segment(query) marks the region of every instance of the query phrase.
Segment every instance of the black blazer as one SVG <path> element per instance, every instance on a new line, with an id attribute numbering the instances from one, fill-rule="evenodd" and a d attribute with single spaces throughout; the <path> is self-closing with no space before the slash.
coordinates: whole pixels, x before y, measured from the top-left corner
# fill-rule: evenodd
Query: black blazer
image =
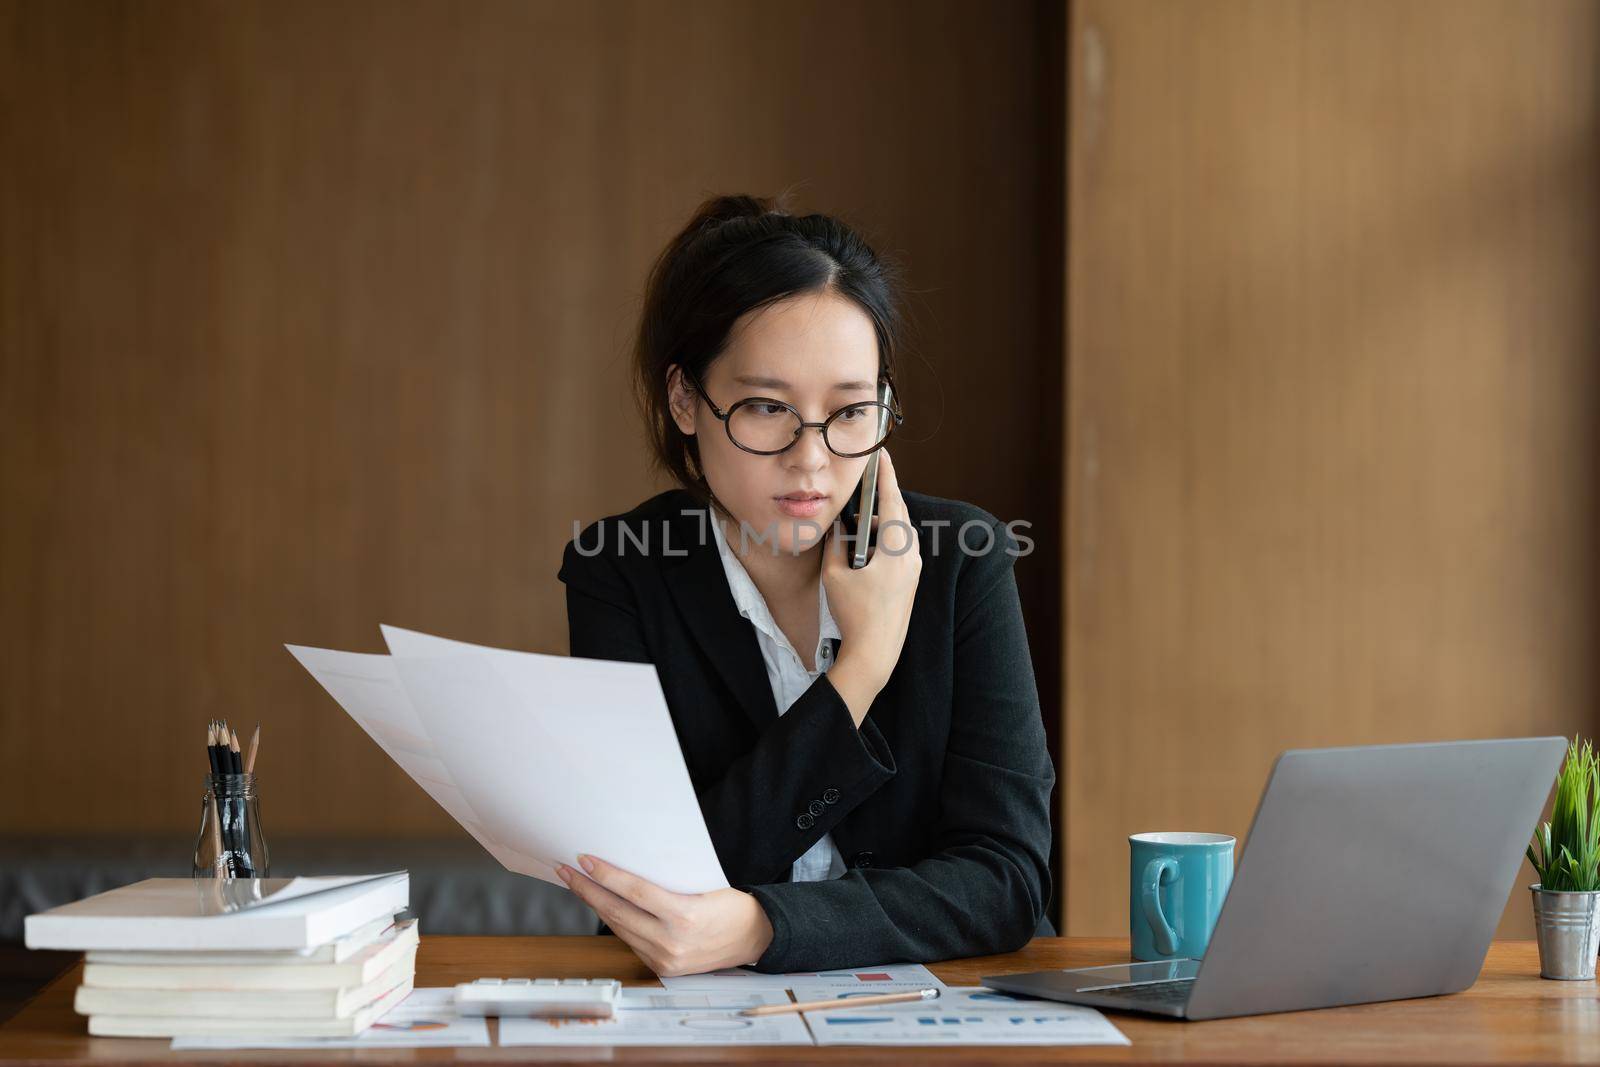
<path id="1" fill-rule="evenodd" d="M 730 884 L 754 894 L 771 921 L 775 936 L 756 968 L 775 973 L 901 961 L 923 962 L 1016 950 L 1039 928 L 1050 892 L 1050 796 L 1054 779 L 1013 571 L 1016 542 L 994 517 L 972 505 L 911 492 L 903 493 L 911 521 L 918 525 L 923 563 L 902 656 L 859 730 L 824 672 L 781 718 L 770 689 L 754 628 L 736 609 L 704 508 L 677 488 L 648 499 L 632 511 L 595 522 L 566 546 L 559 578 L 566 583 L 572 656 L 655 664 L 714 847 Z M 816 882 L 789 882 L 790 865 L 829 831 L 850 867 L 841 878 Z M 980 552 L 990 531 L 994 549 Z"/>

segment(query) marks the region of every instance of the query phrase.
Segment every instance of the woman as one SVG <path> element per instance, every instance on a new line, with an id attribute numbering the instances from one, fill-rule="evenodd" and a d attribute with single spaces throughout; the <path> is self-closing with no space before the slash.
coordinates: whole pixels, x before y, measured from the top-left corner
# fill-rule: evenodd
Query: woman
<path id="1" fill-rule="evenodd" d="M 636 346 L 636 385 L 657 461 L 681 486 L 589 527 L 567 546 L 559 577 L 566 583 L 572 656 L 655 663 L 709 832 L 732 889 L 700 894 L 671 893 L 591 855 L 561 878 L 658 974 L 671 976 L 742 964 L 777 973 L 1014 951 L 1039 929 L 1049 894 L 1049 800 L 1053 779 L 1012 568 L 1017 542 L 993 516 L 968 504 L 901 490 L 891 458 L 878 439 L 877 386 L 891 380 L 899 326 L 891 276 L 864 241 L 832 217 L 788 215 L 767 201 L 741 196 L 709 200 L 663 253 L 651 273 Z M 873 451 L 880 453 L 876 546 L 866 567 L 848 566 L 855 491 Z"/>

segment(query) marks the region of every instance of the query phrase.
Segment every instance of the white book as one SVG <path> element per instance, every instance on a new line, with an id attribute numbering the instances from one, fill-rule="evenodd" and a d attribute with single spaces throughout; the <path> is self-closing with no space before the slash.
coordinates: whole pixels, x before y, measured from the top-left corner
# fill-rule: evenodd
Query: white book
<path id="1" fill-rule="evenodd" d="M 262 1019 L 326 1020 L 348 1017 L 414 976 L 415 945 L 387 970 L 363 986 L 328 990 L 200 990 L 110 989 L 79 985 L 74 1000 L 74 1010 L 82 1015 L 212 1018 L 233 1020 L 236 1028 L 243 1029 Z"/>
<path id="2" fill-rule="evenodd" d="M 409 975 L 402 983 L 350 1016 L 336 1019 L 253 1019 L 242 1021 L 229 1018 L 91 1015 L 88 1020 L 88 1033 L 93 1036 L 154 1037 L 206 1036 L 221 1035 L 239 1037 L 338 1037 L 353 1036 L 364 1031 L 404 1000 L 412 992 L 413 980 Z"/>
<path id="3" fill-rule="evenodd" d="M 411 920 L 393 927 L 346 962 L 318 964 L 293 963 L 225 964 L 176 962 L 154 965 L 91 962 L 86 965 L 81 984 L 106 989 L 183 990 L 254 990 L 341 989 L 363 986 L 379 977 L 407 954 L 414 955 L 419 941 L 417 921 Z M 185 954 L 167 953 L 182 960 Z"/>
<path id="4" fill-rule="evenodd" d="M 392 917 L 384 916 L 362 926 L 351 933 L 311 949 L 291 950 L 208 951 L 204 950 L 146 951 L 93 950 L 86 953 L 86 963 L 165 966 L 177 964 L 186 965 L 313 965 L 345 962 L 398 926 Z"/>
<path id="5" fill-rule="evenodd" d="M 409 877 L 403 871 L 375 876 L 324 878 L 264 879 L 166 878 L 150 879 L 25 917 L 25 944 L 31 949 L 86 950 L 304 950 L 335 940 L 375 920 L 405 909 L 409 903 Z"/>

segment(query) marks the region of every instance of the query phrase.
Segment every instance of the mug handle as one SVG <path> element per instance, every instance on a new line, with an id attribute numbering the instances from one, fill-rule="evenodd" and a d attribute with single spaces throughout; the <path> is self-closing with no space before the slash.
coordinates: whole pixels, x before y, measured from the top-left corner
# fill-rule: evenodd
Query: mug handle
<path id="1" fill-rule="evenodd" d="M 1145 867 L 1141 879 L 1143 912 L 1151 928 L 1156 950 L 1164 955 L 1172 955 L 1177 951 L 1178 941 L 1176 932 L 1166 919 L 1161 910 L 1159 895 L 1159 887 L 1164 884 L 1170 884 L 1178 874 L 1179 866 L 1177 859 L 1170 856 L 1159 856 L 1149 861 Z"/>

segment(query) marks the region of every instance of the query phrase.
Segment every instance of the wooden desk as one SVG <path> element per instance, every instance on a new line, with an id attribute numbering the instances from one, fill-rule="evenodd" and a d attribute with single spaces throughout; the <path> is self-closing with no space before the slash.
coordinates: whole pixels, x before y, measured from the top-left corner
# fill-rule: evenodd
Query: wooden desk
<path id="1" fill-rule="evenodd" d="M 342 1062 L 376 1064 L 428 1061 L 675 1064 L 715 1061 L 803 1063 L 1057 1063 L 1448 1063 L 1455 1064 L 1600 1063 L 1600 989 L 1595 982 L 1563 982 L 1539 979 L 1534 942 L 1496 942 L 1478 982 L 1465 994 L 1298 1013 L 1192 1023 L 1110 1013 L 1133 1043 L 1131 1047 L 1011 1048 L 551 1048 L 374 1050 L 315 1052 L 170 1052 L 166 1040 L 91 1038 L 70 1006 L 82 964 L 68 970 L 0 1030 L 0 1065 L 177 1062 L 193 1064 Z M 615 976 L 637 985 L 654 979 L 619 940 L 610 937 L 482 938 L 424 936 L 417 964 L 418 986 L 444 986 L 488 975 Z M 1039 938 L 1020 953 L 930 965 L 949 984 L 975 984 L 982 974 L 1127 961 L 1126 939 Z"/>

